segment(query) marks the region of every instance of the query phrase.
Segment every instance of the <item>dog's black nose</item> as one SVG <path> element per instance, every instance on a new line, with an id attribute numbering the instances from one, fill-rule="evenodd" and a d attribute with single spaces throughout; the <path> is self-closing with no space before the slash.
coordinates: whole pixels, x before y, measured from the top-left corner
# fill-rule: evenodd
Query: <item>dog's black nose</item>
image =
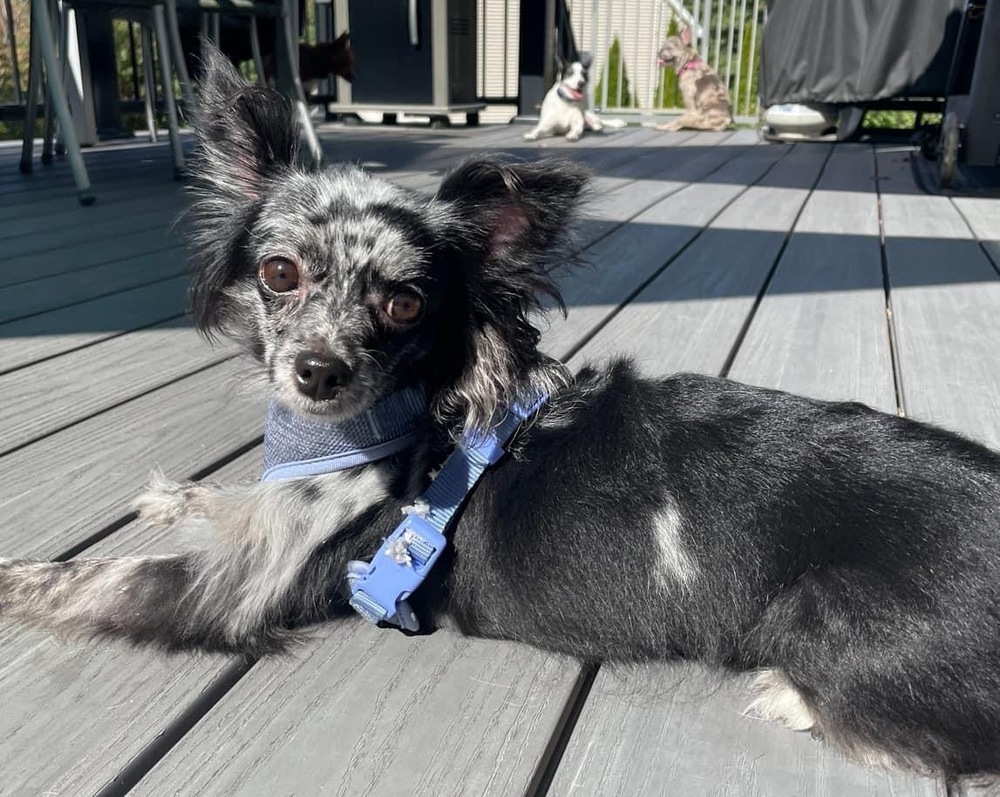
<path id="1" fill-rule="evenodd" d="M 349 381 L 352 375 L 352 369 L 344 360 L 329 354 L 317 352 L 302 352 L 295 359 L 296 382 L 300 392 L 315 400 L 323 400 L 333 398 Z"/>

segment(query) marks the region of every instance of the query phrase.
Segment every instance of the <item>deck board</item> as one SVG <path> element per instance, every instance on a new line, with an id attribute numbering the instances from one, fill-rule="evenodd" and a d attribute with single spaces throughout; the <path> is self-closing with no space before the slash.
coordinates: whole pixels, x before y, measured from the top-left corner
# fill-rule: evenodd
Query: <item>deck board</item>
<path id="1" fill-rule="evenodd" d="M 692 225 L 692 240 L 685 250 L 659 252 L 673 258 L 667 267 L 601 329 L 587 349 L 587 356 L 599 358 L 627 352 L 648 373 L 667 374 L 684 369 L 718 375 L 722 370 L 798 212 L 809 195 L 809 188 L 821 170 L 827 154 L 825 148 L 797 147 L 786 154 L 759 177 L 757 181 L 738 194 L 711 219 L 712 208 L 679 195 L 687 203 L 700 205 L 708 223 L 704 230 Z M 792 189 L 782 187 L 794 176 L 805 183 L 802 188 Z"/>
<path id="2" fill-rule="evenodd" d="M 829 400 L 857 400 L 891 413 L 897 409 L 883 282 L 879 220 L 872 148 L 865 145 L 841 145 L 835 149 L 821 179 L 802 213 L 728 375 L 734 379 Z"/>
<path id="3" fill-rule="evenodd" d="M 67 353 L 103 340 L 180 316 L 186 311 L 188 283 L 187 276 L 174 276 L 118 291 L 89 300 L 79 296 L 66 296 L 69 303 L 56 309 L 36 313 L 0 324 L 0 374 L 45 359 Z"/>
<path id="4" fill-rule="evenodd" d="M 590 264 L 590 269 L 579 269 L 562 279 L 563 295 L 569 309 L 567 318 L 553 317 L 543 345 L 546 351 L 561 359 L 571 356 L 580 340 L 595 332 L 668 264 L 670 260 L 699 234 L 703 226 L 735 200 L 747 187 L 763 177 L 786 153 L 784 149 L 757 147 L 742 150 L 734 157 L 720 146 L 720 152 L 704 176 L 712 179 L 693 182 L 630 219 L 629 224 L 602 238 L 585 252 L 584 262 Z"/>
<path id="5" fill-rule="evenodd" d="M 884 210 L 885 246 L 894 325 L 900 363 L 903 403 L 907 414 L 965 434 L 1000 449 L 1000 313 L 1000 277 L 961 214 L 947 197 L 923 194 L 912 177 L 911 152 L 892 150 L 878 153 L 879 173 L 883 176 L 881 200 Z"/>
<path id="6" fill-rule="evenodd" d="M 536 794 L 560 730 L 582 694 L 587 697 L 548 794 L 657 795 L 676 785 L 680 793 L 724 795 L 931 795 L 931 783 L 854 768 L 801 735 L 741 719 L 747 686 L 692 668 L 602 669 L 588 693 L 580 664 L 509 643 L 465 639 L 447 631 L 412 640 L 350 621 L 328 626 L 292 657 L 246 665 L 224 657 L 163 657 L 112 645 L 61 647 L 44 636 L 0 626 L 0 794 L 93 794 L 109 783 L 143 777 L 134 794 Z M 570 314 L 547 328 L 542 345 L 572 364 L 625 350 L 655 374 L 685 369 L 717 373 L 731 360 L 731 377 L 829 398 L 859 398 L 891 411 L 895 404 L 889 329 L 898 347 L 905 408 L 995 443 L 1000 434 L 994 347 L 1000 200 L 921 196 L 900 153 L 878 153 L 893 326 L 886 322 L 871 149 L 838 144 L 812 194 L 829 146 L 761 146 L 753 132 L 665 134 L 639 128 L 586 137 L 577 145 L 557 138 L 525 143 L 522 125 L 436 131 L 365 127 L 322 130 L 327 158 L 356 162 L 427 193 L 458 160 L 476 152 L 508 152 L 519 158 L 572 157 L 588 165 L 595 177 L 587 212 L 574 240 L 588 266 L 561 274 Z M 167 230 L 185 201 L 163 144 L 102 147 L 86 152 L 99 204 L 77 208 L 65 162 L 25 178 L 16 174 L 16 152 L 0 153 L 0 396 L 8 410 L 0 427 L 0 554 L 5 556 L 120 555 L 175 550 L 174 536 L 130 523 L 129 503 L 157 464 L 172 477 L 253 478 L 259 469 L 261 400 L 235 391 L 241 367 L 196 339 L 184 312 L 182 227 Z"/>

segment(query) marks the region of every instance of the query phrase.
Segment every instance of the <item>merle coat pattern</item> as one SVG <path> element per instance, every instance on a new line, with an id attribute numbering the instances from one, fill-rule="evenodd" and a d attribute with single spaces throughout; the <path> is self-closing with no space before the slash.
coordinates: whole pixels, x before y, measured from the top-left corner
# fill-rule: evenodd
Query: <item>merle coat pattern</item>
<path id="1" fill-rule="evenodd" d="M 725 85 L 713 69 L 701 60 L 691 43 L 691 28 L 685 28 L 680 35 L 669 37 L 659 49 L 657 61 L 659 66 L 672 68 L 678 76 L 678 82 L 684 105 L 684 114 L 669 123 L 656 126 L 656 130 L 677 131 L 685 128 L 699 130 L 720 131 L 729 127 L 732 123 L 730 103 Z"/>
<path id="2" fill-rule="evenodd" d="M 212 53 L 196 126 L 202 149 L 192 215 L 195 318 L 201 328 L 241 340 L 277 398 L 297 411 L 338 420 L 360 413 L 386 392 L 420 380 L 430 392 L 431 413 L 419 444 L 401 455 L 331 475 L 236 487 L 154 480 L 136 505 L 145 520 L 203 531 L 202 542 L 174 556 L 39 562 L 0 560 L 0 618 L 74 637 L 121 639 L 166 650 L 214 650 L 259 654 L 284 650 L 306 626 L 347 612 L 340 592 L 348 560 L 369 558 L 463 429 L 481 428 L 525 386 L 554 391 L 551 401 L 515 439 L 511 452 L 476 488 L 454 528 L 451 560 L 415 599 L 424 621 L 446 619 L 466 634 L 517 640 L 589 661 L 696 660 L 717 668 L 759 673 L 755 713 L 824 737 L 839 750 L 868 762 L 910 766 L 948 780 L 1000 768 L 1000 455 L 957 435 L 852 403 L 825 403 L 690 373 L 647 380 L 625 359 L 586 368 L 574 377 L 540 352 L 534 320 L 541 294 L 559 296 L 546 265 L 556 259 L 587 176 L 573 163 L 472 159 L 455 168 L 429 200 L 345 166 L 319 173 L 296 167 L 296 136 L 288 104 L 274 92 L 245 84 L 223 58 Z M 303 351 L 339 364 L 338 381 L 323 390 L 303 388 L 295 361 Z"/>

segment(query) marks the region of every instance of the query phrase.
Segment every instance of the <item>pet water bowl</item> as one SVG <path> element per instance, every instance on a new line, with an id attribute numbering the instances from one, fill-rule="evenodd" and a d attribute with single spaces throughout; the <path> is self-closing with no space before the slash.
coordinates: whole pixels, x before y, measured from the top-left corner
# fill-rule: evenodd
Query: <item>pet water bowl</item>
<path id="1" fill-rule="evenodd" d="M 771 134 L 778 137 L 797 137 L 806 138 L 819 137 L 835 130 L 838 122 L 838 112 L 834 106 L 815 104 L 800 104 L 791 103 L 770 106 L 764 113 L 764 126 L 770 129 Z"/>

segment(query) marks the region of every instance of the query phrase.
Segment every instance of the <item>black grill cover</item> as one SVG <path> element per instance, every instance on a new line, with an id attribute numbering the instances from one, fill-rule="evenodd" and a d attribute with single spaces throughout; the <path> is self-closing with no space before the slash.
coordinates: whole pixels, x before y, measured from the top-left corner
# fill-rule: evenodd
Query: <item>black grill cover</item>
<path id="1" fill-rule="evenodd" d="M 768 18 L 764 33 L 760 66 L 760 92 L 763 106 L 795 102 L 856 103 L 898 97 L 944 97 L 957 35 L 965 0 L 768 0 Z"/>

